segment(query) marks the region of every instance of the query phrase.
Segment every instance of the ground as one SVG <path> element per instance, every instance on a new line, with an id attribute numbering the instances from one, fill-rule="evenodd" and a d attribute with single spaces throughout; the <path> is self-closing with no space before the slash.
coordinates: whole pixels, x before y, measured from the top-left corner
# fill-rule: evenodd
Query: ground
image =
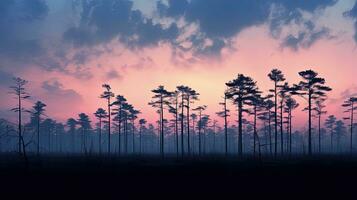
<path id="1" fill-rule="evenodd" d="M 82 199 L 86 197 L 103 197 L 99 199 L 132 199 L 138 197 L 148 198 L 153 197 L 161 199 L 185 199 L 213 197 L 220 199 L 245 199 L 258 197 L 266 199 L 284 199 L 301 198 L 306 199 L 338 196 L 341 199 L 357 199 L 357 194 L 357 158 L 345 155 L 316 157 L 302 157 L 266 158 L 260 159 L 249 157 L 239 159 L 235 157 L 208 156 L 199 158 L 195 157 L 183 159 L 172 157 L 163 158 L 152 156 L 107 157 L 89 156 L 65 156 L 55 155 L 29 156 L 29 163 L 27 167 L 23 159 L 16 155 L 5 155 L 0 155 L 0 190 L 2 195 L 20 196 L 42 198 Z"/>

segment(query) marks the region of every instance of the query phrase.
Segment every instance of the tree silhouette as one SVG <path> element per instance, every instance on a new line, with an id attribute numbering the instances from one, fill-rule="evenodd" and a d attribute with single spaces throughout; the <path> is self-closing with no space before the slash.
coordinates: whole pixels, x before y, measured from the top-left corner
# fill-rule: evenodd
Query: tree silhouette
<path id="1" fill-rule="evenodd" d="M 357 106 L 356 108 L 355 104 L 357 101 L 357 97 L 351 97 L 346 100 L 345 101 L 342 105 L 342 106 L 347 109 L 343 112 L 347 113 L 351 116 L 343 118 L 346 120 L 350 120 L 350 151 L 352 154 L 353 150 L 353 137 L 354 119 L 354 111 L 357 110 Z"/>
<path id="2" fill-rule="evenodd" d="M 324 85 L 325 83 L 325 79 L 320 77 L 318 77 L 318 73 L 312 70 L 307 70 L 299 72 L 299 74 L 303 80 L 298 84 L 298 88 L 300 89 L 300 95 L 303 96 L 307 96 L 308 104 L 308 154 L 312 156 L 312 105 L 313 101 L 314 101 L 321 98 L 326 96 L 326 92 L 331 90 L 331 88 Z"/>
<path id="3" fill-rule="evenodd" d="M 246 111 L 248 110 L 244 109 L 244 105 L 248 103 L 254 99 L 254 97 L 258 90 L 256 84 L 256 82 L 251 78 L 242 74 L 238 74 L 236 79 L 234 79 L 225 84 L 229 87 L 228 92 L 228 97 L 232 99 L 237 105 L 238 109 L 238 153 L 241 157 L 243 154 L 243 143 L 242 139 L 243 125 L 242 126 L 243 120 L 243 112 L 248 112 Z"/>
<path id="4" fill-rule="evenodd" d="M 203 126 L 202 121 L 203 123 L 202 118 L 202 114 L 205 109 L 206 111 L 207 106 L 205 105 L 201 106 L 199 106 L 193 109 L 193 111 L 197 111 L 198 112 L 199 120 L 198 125 L 198 129 L 199 145 L 199 155 L 201 155 L 202 151 L 202 145 L 201 140 L 202 142 L 201 135 L 201 131 Z"/>
<path id="5" fill-rule="evenodd" d="M 193 143 L 192 148 L 194 151 L 195 147 L 195 142 L 196 130 L 195 132 L 196 125 L 197 115 L 194 113 L 193 112 L 190 116 L 192 120 L 192 132 L 193 130 L 192 134 L 193 136 L 192 139 L 193 137 L 192 145 Z"/>
<path id="6" fill-rule="evenodd" d="M 79 123 L 73 118 L 69 118 L 66 123 L 69 128 L 69 130 L 71 137 L 71 141 L 72 151 L 75 151 L 75 141 L 74 136 L 75 138 L 76 125 Z"/>
<path id="7" fill-rule="evenodd" d="M 132 150 L 134 154 L 135 152 L 135 120 L 139 117 L 136 115 L 140 114 L 140 111 L 133 108 L 135 107 L 131 107 L 129 111 L 129 119 L 131 120 L 132 128 Z"/>
<path id="8" fill-rule="evenodd" d="M 337 143 L 336 148 L 337 152 L 340 152 L 340 148 L 341 138 L 346 132 L 346 128 L 343 121 L 341 120 L 337 120 L 336 123 L 334 130 L 335 133 L 337 137 L 336 140 L 337 138 Z"/>
<path id="9" fill-rule="evenodd" d="M 36 120 L 36 124 L 37 138 L 37 155 L 39 155 L 40 151 L 40 129 L 41 117 L 44 113 L 46 105 L 42 102 L 41 101 L 37 101 L 34 105 L 31 111 L 30 112 Z"/>
<path id="10" fill-rule="evenodd" d="M 227 91 L 225 91 L 223 99 L 223 102 L 221 102 L 218 104 L 223 106 L 223 110 L 219 112 L 216 113 L 218 116 L 223 118 L 224 120 L 224 132 L 225 150 L 225 154 L 227 157 L 228 151 L 228 128 L 227 117 L 231 116 L 229 114 L 230 110 L 228 109 L 227 108 Z"/>
<path id="11" fill-rule="evenodd" d="M 288 114 L 287 121 L 289 129 L 288 130 L 289 139 L 288 142 L 288 146 L 289 154 L 293 153 L 292 152 L 292 120 L 293 116 L 292 114 L 293 110 L 297 108 L 299 105 L 295 99 L 290 96 L 287 96 L 285 100 L 285 110 Z"/>
<path id="12" fill-rule="evenodd" d="M 140 119 L 139 122 L 140 127 L 139 132 L 139 146 L 140 144 L 139 149 L 140 155 L 142 152 L 142 134 L 143 128 L 146 126 L 144 125 L 148 122 L 144 119 Z"/>
<path id="13" fill-rule="evenodd" d="M 22 114 L 25 110 L 22 105 L 23 101 L 24 100 L 28 99 L 30 97 L 28 93 L 27 94 L 25 86 L 29 82 L 25 80 L 18 77 L 13 79 L 14 81 L 14 85 L 10 86 L 11 92 L 10 90 L 10 94 L 13 94 L 17 100 L 18 103 L 16 107 L 10 110 L 18 113 L 18 150 L 19 154 L 24 156 L 25 160 L 27 161 L 26 149 L 24 139 L 22 133 Z"/>
<path id="14" fill-rule="evenodd" d="M 186 107 L 187 115 L 186 114 L 187 126 L 187 149 L 189 156 L 190 154 L 190 128 L 189 124 L 190 115 L 189 113 L 190 109 L 190 105 L 191 101 L 199 99 L 198 98 L 199 93 L 198 93 L 190 87 L 181 85 L 182 86 L 177 86 L 177 90 L 181 95 L 181 142 L 182 154 L 183 156 L 184 148 L 183 142 L 184 122 L 184 107 Z M 185 103 L 186 100 L 186 105 Z"/>
<path id="15" fill-rule="evenodd" d="M 286 81 L 284 84 L 280 85 L 278 85 L 279 91 L 278 90 L 278 95 L 280 98 L 280 106 L 279 104 L 280 112 L 280 136 L 281 140 L 280 142 L 281 150 L 281 154 L 285 153 L 284 152 L 284 139 L 283 134 L 284 136 L 283 127 L 283 118 L 284 118 L 283 114 L 285 99 L 293 89 L 292 90 Z"/>
<path id="16" fill-rule="evenodd" d="M 103 119 L 107 118 L 108 116 L 107 112 L 102 108 L 98 108 L 96 112 L 94 114 L 97 119 L 98 119 L 99 123 L 99 138 L 98 145 L 100 155 L 102 151 L 102 123 Z"/>
<path id="17" fill-rule="evenodd" d="M 111 89 L 110 85 L 106 84 L 103 84 L 102 87 L 106 90 L 101 94 L 100 98 L 106 99 L 107 101 L 108 120 L 108 155 L 110 155 L 110 148 L 111 144 L 110 140 L 111 130 L 111 98 L 114 97 L 114 93 L 112 91 L 111 93 Z"/>
<path id="18" fill-rule="evenodd" d="M 260 94 L 261 92 L 257 88 L 252 99 L 246 103 L 251 106 L 252 106 L 252 110 L 248 112 L 253 115 L 253 154 L 255 157 L 256 153 L 256 148 L 257 142 L 258 140 L 259 154 L 260 156 L 260 146 L 259 139 L 257 131 L 257 119 L 259 112 L 261 112 L 263 110 L 263 106 L 264 100 L 261 96 Z"/>
<path id="19" fill-rule="evenodd" d="M 327 127 L 330 131 L 330 147 L 332 153 L 333 150 L 333 140 L 334 130 L 336 122 L 336 117 L 333 115 L 329 115 L 325 122 L 326 129 Z"/>
<path id="20" fill-rule="evenodd" d="M 327 113 L 328 112 L 323 109 L 327 106 L 324 105 L 325 98 L 320 98 L 315 101 L 315 108 L 312 109 L 315 110 L 318 118 L 318 150 L 320 154 L 321 152 L 321 117 Z"/>
<path id="21" fill-rule="evenodd" d="M 285 81 L 284 75 L 283 74 L 280 70 L 276 69 L 273 69 L 268 75 L 268 76 L 274 83 L 274 89 L 270 90 L 274 93 L 274 118 L 275 122 L 274 126 L 275 128 L 274 141 L 274 156 L 277 156 L 277 147 L 278 135 L 277 137 L 278 129 L 278 115 L 277 117 L 278 109 L 278 90 L 279 82 Z"/>
<path id="22" fill-rule="evenodd" d="M 115 101 L 111 104 L 117 107 L 115 108 L 113 108 L 113 113 L 111 114 L 115 115 L 115 121 L 119 122 L 118 123 L 118 150 L 119 156 L 121 153 L 121 131 L 122 127 L 123 111 L 123 105 L 127 104 L 127 100 L 124 96 L 120 95 L 117 95 L 116 97 L 116 101 Z"/>
<path id="23" fill-rule="evenodd" d="M 190 151 L 191 147 L 190 142 L 190 103 L 193 103 L 194 100 L 198 100 L 198 95 L 200 94 L 196 92 L 196 91 L 189 87 L 186 87 L 186 92 L 185 90 L 186 95 L 186 99 L 187 105 L 186 103 L 187 114 L 187 118 L 186 116 L 187 122 L 187 139 L 188 153 L 190 156 Z"/>
<path id="24" fill-rule="evenodd" d="M 130 113 L 133 108 L 134 107 L 130 104 L 126 103 L 125 102 L 122 106 L 121 114 L 123 118 L 124 126 L 124 150 L 126 155 L 128 152 L 128 135 L 129 123 L 131 119 Z"/>
<path id="25" fill-rule="evenodd" d="M 274 102 L 270 99 L 274 96 L 272 95 L 268 95 L 263 98 L 264 100 L 264 102 L 262 102 L 262 105 L 265 111 L 261 112 L 259 115 L 259 119 L 264 121 L 264 122 L 268 124 L 268 135 L 269 143 L 268 141 L 269 147 L 269 151 L 272 156 L 273 150 L 272 133 L 271 123 L 272 121 L 272 117 L 275 116 L 272 111 L 271 109 L 274 108 Z"/>
<path id="26" fill-rule="evenodd" d="M 153 100 L 148 104 L 156 108 L 159 108 L 160 112 L 160 124 L 161 122 L 160 128 L 161 126 L 160 135 L 160 152 L 161 156 L 164 156 L 164 106 L 169 104 L 168 98 L 172 95 L 172 93 L 168 91 L 163 86 L 159 85 L 157 89 L 153 89 L 152 92 L 154 93 Z"/>
<path id="27" fill-rule="evenodd" d="M 171 97 L 171 105 L 175 105 L 169 107 L 169 112 L 173 114 L 175 119 L 174 118 L 175 124 L 175 136 L 176 152 L 177 157 L 179 154 L 179 144 L 178 127 L 178 120 L 179 120 L 178 116 L 178 112 L 179 106 L 178 108 L 179 102 L 178 98 L 179 96 L 179 91 L 173 91 Z"/>
<path id="28" fill-rule="evenodd" d="M 89 120 L 89 116 L 84 113 L 81 113 L 77 116 L 79 116 L 79 119 L 77 121 L 80 126 L 80 129 L 82 133 L 82 137 L 81 140 L 82 140 L 81 144 L 82 148 L 81 148 L 84 153 L 87 154 L 87 150 L 86 137 L 86 132 L 91 129 L 91 124 L 90 126 L 91 121 Z"/>

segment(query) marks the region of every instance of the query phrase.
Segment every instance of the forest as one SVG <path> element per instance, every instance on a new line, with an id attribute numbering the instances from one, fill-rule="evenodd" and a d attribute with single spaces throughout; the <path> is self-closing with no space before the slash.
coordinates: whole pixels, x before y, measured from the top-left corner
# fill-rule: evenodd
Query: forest
<path id="1" fill-rule="evenodd" d="M 45 194 L 57 194 L 57 197 L 67 198 L 69 193 L 80 198 L 98 196 L 102 198 L 141 198 L 145 194 L 157 195 L 162 193 L 165 198 L 174 194 L 178 198 L 216 196 L 220 198 L 233 195 L 256 197 L 276 197 L 277 188 L 288 194 L 311 194 L 318 197 L 334 195 L 350 197 L 354 196 L 353 184 L 346 184 L 352 182 L 357 175 L 356 171 L 357 163 L 355 157 L 354 116 L 356 108 L 357 97 L 352 96 L 346 99 L 341 106 L 345 116 L 342 120 L 327 112 L 328 93 L 332 90 L 318 73 L 312 70 L 299 71 L 300 83 L 288 84 L 282 71 L 273 68 L 267 76 L 271 83 L 271 89 L 265 94 L 259 89 L 257 81 L 246 75 L 239 74 L 233 79 L 225 83 L 226 87 L 220 103 L 221 110 L 217 110 L 214 117 L 206 114 L 207 106 L 199 103 L 199 92 L 188 86 L 180 85 L 172 91 L 161 85 L 151 90 L 152 99 L 142 103 L 150 105 L 156 112 L 156 123 L 149 123 L 147 119 L 140 118 L 141 112 L 125 98 L 123 94 L 114 94 L 109 84 L 102 84 L 103 92 L 93 101 L 104 101 L 107 107 L 99 108 L 93 113 L 80 113 L 63 123 L 48 116 L 46 102 L 34 100 L 35 104 L 31 108 L 22 106 L 32 97 L 27 81 L 18 77 L 13 79 L 9 94 L 14 97 L 13 113 L 18 118 L 16 123 L 4 119 L 0 120 L 0 175 L 5 194 L 12 197 Z M 302 129 L 294 126 L 295 114 L 299 109 L 304 114 L 307 126 Z M 24 185 L 20 193 L 14 186 L 19 182 Z M 65 192 L 59 194 L 58 188 Z"/>
<path id="2" fill-rule="evenodd" d="M 332 90 L 326 83 L 325 79 L 313 70 L 307 70 L 297 73 L 301 78 L 300 82 L 290 85 L 285 78 L 283 72 L 278 69 L 274 69 L 266 76 L 271 82 L 271 89 L 265 94 L 259 90 L 258 83 L 250 77 L 239 73 L 235 78 L 226 82 L 226 90 L 222 95 L 221 110 L 217 111 L 215 116 L 210 116 L 205 113 L 207 106 L 199 104 L 199 92 L 188 86 L 182 85 L 177 86 L 172 92 L 161 85 L 151 91 L 153 95 L 151 100 L 144 102 L 153 107 L 157 114 L 157 120 L 155 124 L 148 123 L 146 119 L 140 117 L 140 111 L 127 101 L 123 94 L 114 94 L 109 84 L 103 84 L 103 93 L 98 95 L 100 101 L 106 101 L 107 108 L 98 108 L 95 113 L 80 113 L 63 123 L 57 121 L 46 114 L 46 102 L 38 101 L 30 108 L 25 108 L 22 103 L 31 98 L 26 79 L 14 78 L 13 83 L 10 87 L 10 93 L 14 98 L 14 108 L 11 109 L 18 118 L 16 123 L 1 119 L 0 124 L 0 150 L 4 153 L 17 153 L 26 159 L 30 155 L 36 156 L 53 154 L 94 156 L 121 156 L 156 155 L 174 157 L 194 157 L 214 155 L 221 156 L 234 156 L 238 158 L 245 156 L 252 156 L 256 158 L 266 157 L 327 155 L 338 154 L 353 154 L 355 150 L 354 125 L 354 116 L 356 108 L 357 97 L 352 96 L 345 100 L 341 108 L 345 114 L 344 119 L 338 119 L 334 115 L 330 115 L 326 112 L 328 92 Z M 302 131 L 293 127 L 294 113 L 300 109 L 305 113 L 307 125 Z M 30 114 L 30 119 L 24 118 L 24 114 Z M 229 110 L 228 105 L 233 105 L 235 109 Z M 222 123 L 217 122 L 219 117 Z"/>

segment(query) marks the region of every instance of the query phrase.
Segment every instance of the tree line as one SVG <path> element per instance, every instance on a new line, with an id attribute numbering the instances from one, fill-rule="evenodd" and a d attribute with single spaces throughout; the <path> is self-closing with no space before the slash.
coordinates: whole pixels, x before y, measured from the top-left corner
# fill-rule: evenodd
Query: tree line
<path id="1" fill-rule="evenodd" d="M 169 154 L 183 157 L 187 156 L 207 154 L 235 154 L 239 156 L 246 154 L 251 154 L 255 156 L 267 155 L 272 156 L 298 154 L 302 153 L 308 155 L 326 153 L 354 153 L 354 114 L 356 107 L 357 97 L 352 96 L 345 100 L 342 106 L 347 116 L 342 119 L 338 119 L 333 115 L 329 115 L 326 120 L 322 121 L 323 116 L 327 115 L 326 106 L 327 94 L 332 90 L 318 73 L 312 70 L 306 70 L 298 73 L 301 79 L 298 83 L 291 84 L 287 82 L 283 72 L 278 69 L 272 69 L 267 76 L 272 82 L 272 88 L 265 93 L 259 89 L 257 82 L 250 77 L 243 74 L 239 74 L 231 80 L 225 83 L 226 88 L 222 95 L 221 110 L 215 114 L 223 120 L 222 126 L 218 126 L 217 120 L 205 113 L 207 106 L 198 104 L 200 94 L 190 86 L 180 85 L 173 90 L 167 90 L 163 84 L 151 90 L 153 97 L 147 104 L 154 108 L 157 114 L 157 124 L 148 124 L 146 119 L 139 119 L 140 112 L 121 94 L 113 94 L 110 84 L 102 84 L 103 92 L 98 97 L 106 102 L 106 108 L 98 108 L 94 114 L 96 121 L 93 129 L 89 114 L 80 113 L 77 118 L 69 118 L 65 124 L 57 122 L 46 115 L 46 104 L 39 100 L 29 109 L 24 108 L 23 101 L 27 101 L 30 97 L 26 87 L 27 81 L 20 78 L 14 78 L 14 84 L 10 87 L 11 93 L 16 99 L 16 106 L 11 110 L 17 113 L 18 122 L 16 126 L 5 120 L 0 121 L 0 151 L 8 151 L 16 145 L 16 151 L 27 159 L 27 151 L 39 155 L 43 153 L 66 153 L 122 155 L 135 154 L 158 154 L 162 156 Z M 297 108 L 301 107 L 298 98 L 306 102 L 306 106 L 301 108 L 306 114 L 307 127 L 305 132 L 293 128 L 294 113 Z M 230 102 L 235 108 L 236 116 L 235 123 L 228 123 L 233 111 L 228 109 Z M 30 113 L 30 123 L 23 123 L 23 113 Z"/>

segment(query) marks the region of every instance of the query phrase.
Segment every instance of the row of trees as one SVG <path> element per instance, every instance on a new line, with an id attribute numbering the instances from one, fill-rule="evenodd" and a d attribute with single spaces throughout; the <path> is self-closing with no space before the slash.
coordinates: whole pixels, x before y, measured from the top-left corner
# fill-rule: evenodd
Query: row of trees
<path id="1" fill-rule="evenodd" d="M 217 116 L 223 119 L 223 127 L 216 131 L 217 122 L 204 113 L 207 107 L 206 105 L 191 106 L 198 101 L 199 93 L 188 86 L 181 85 L 176 87 L 174 91 L 168 90 L 162 85 L 152 90 L 153 96 L 149 103 L 158 113 L 157 132 L 151 131 L 151 138 L 157 137 L 156 142 L 160 155 L 164 156 L 165 150 L 170 149 L 179 156 L 196 154 L 201 155 L 206 147 L 207 134 L 206 129 L 208 128 L 212 134 L 208 141 L 212 141 L 215 147 L 218 137 L 222 148 L 219 152 L 226 154 L 230 153 L 232 138 L 240 157 L 248 149 L 244 137 L 249 133 L 248 144 L 252 145 L 252 153 L 261 155 L 263 149 L 265 153 L 276 156 L 280 153 L 281 155 L 290 154 L 297 148 L 297 132 L 293 128 L 294 110 L 300 106 L 297 97 L 306 100 L 306 106 L 301 109 L 306 112 L 308 124 L 306 134 L 301 134 L 301 143 L 305 151 L 305 135 L 307 146 L 307 154 L 312 155 L 313 147 L 317 146 L 317 152 L 321 153 L 324 146 L 326 150 L 326 128 L 330 132 L 330 151 L 333 151 L 334 140 L 338 141 L 335 146 L 340 146 L 341 139 L 345 134 L 344 122 L 330 115 L 323 126 L 322 119 L 325 113 L 327 94 L 332 89 L 325 85 L 325 79 L 319 76 L 317 72 L 310 70 L 302 71 L 298 73 L 301 78 L 301 82 L 294 84 L 289 84 L 280 70 L 274 69 L 267 75 L 273 84 L 272 88 L 266 95 L 261 91 L 254 80 L 250 77 L 239 73 L 236 78 L 226 83 L 226 89 L 223 94 L 223 101 L 219 103 L 222 107 L 222 111 L 216 112 Z M 113 154 L 112 145 L 116 144 L 117 154 L 128 153 L 129 141 L 133 152 L 142 153 L 143 141 L 147 121 L 141 118 L 137 127 L 136 122 L 141 111 L 134 108 L 123 95 L 114 95 L 109 84 L 103 84 L 103 93 L 99 96 L 106 101 L 107 108 L 98 108 L 94 115 L 97 119 L 96 132 L 98 139 L 93 140 L 89 133 L 93 133 L 89 116 L 83 112 L 78 115 L 78 119 L 70 118 L 67 122 L 67 141 L 70 145 L 71 152 L 75 152 L 76 146 L 80 146 L 79 152 L 89 153 L 94 141 L 100 155 L 103 151 L 103 133 L 106 132 L 107 154 Z M 26 143 L 23 136 L 22 113 L 27 112 L 31 113 L 31 122 L 36 125 L 36 151 L 38 155 L 41 150 L 41 126 L 47 119 L 42 122 L 42 118 L 45 117 L 46 104 L 40 101 L 36 102 L 30 111 L 23 108 L 22 102 L 30 97 L 25 88 L 27 81 L 16 77 L 15 84 L 11 88 L 18 102 L 17 106 L 12 110 L 18 113 L 18 152 L 26 156 Z M 354 116 L 356 97 L 350 97 L 342 105 L 348 115 L 344 120 L 348 120 L 350 129 L 349 144 L 349 152 L 353 151 Z M 236 126 L 228 124 L 231 112 L 228 108 L 229 101 L 236 107 L 237 117 L 237 122 Z M 317 118 L 317 125 L 313 125 L 313 118 Z M 232 128 L 236 128 L 236 134 L 232 134 Z M 164 148 L 168 140 L 170 148 Z M 51 140 L 49 132 L 47 146 Z M 318 145 L 313 144 L 315 137 Z M 115 134 L 116 141 L 111 141 Z M 149 124 L 152 130 L 155 125 Z M 169 113 L 173 117 L 166 117 Z"/>

